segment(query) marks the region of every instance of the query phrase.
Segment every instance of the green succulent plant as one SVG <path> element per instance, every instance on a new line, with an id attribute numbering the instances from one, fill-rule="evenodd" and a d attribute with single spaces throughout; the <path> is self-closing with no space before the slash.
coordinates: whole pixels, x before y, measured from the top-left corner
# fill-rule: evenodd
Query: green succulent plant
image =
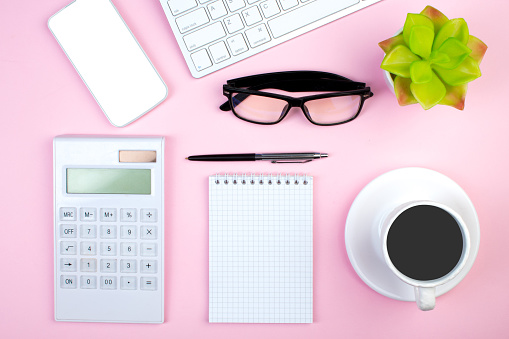
<path id="1" fill-rule="evenodd" d="M 381 68 L 391 73 L 394 83 L 395 94 L 401 106 L 418 103 L 426 110 L 438 104 L 447 105 L 463 110 L 464 106 L 467 88 L 467 84 L 481 76 L 479 65 L 487 49 L 486 45 L 479 39 L 469 34 L 468 26 L 464 19 L 460 18 L 449 20 L 443 13 L 428 5 L 420 14 L 408 13 L 402 33 L 383 41 L 378 44 L 386 54 L 381 64 Z"/>

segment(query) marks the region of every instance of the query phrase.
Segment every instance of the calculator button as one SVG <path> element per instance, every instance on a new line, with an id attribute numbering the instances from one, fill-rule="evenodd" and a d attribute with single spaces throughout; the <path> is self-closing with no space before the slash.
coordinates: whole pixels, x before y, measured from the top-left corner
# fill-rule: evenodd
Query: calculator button
<path id="1" fill-rule="evenodd" d="M 64 241 L 60 242 L 60 253 L 66 255 L 75 255 L 77 252 L 77 243 L 73 241 Z"/>
<path id="2" fill-rule="evenodd" d="M 80 260 L 80 271 L 83 272 L 96 272 L 97 270 L 97 261 L 98 260 L 94 259 L 85 258 Z"/>
<path id="3" fill-rule="evenodd" d="M 60 262 L 60 270 L 63 272 L 76 272 L 77 270 L 77 260 L 74 258 L 62 258 Z"/>
<path id="4" fill-rule="evenodd" d="M 141 246 L 141 256 L 156 256 L 157 254 L 157 244 L 155 243 L 142 243 Z"/>
<path id="5" fill-rule="evenodd" d="M 101 255 L 106 256 L 116 256 L 117 254 L 117 243 L 113 242 L 101 242 L 100 248 L 101 254 Z"/>
<path id="6" fill-rule="evenodd" d="M 120 269 L 121 273 L 135 273 L 137 272 L 136 263 L 137 263 L 136 260 L 132 260 L 124 259 L 122 260 L 121 261 L 121 267 Z"/>
<path id="7" fill-rule="evenodd" d="M 96 225 L 81 225 L 80 228 L 80 237 L 83 238 L 96 238 L 97 236 L 97 229 Z"/>
<path id="8" fill-rule="evenodd" d="M 141 273 L 157 273 L 157 261 L 153 260 L 141 260 L 140 263 L 140 269 Z"/>
<path id="9" fill-rule="evenodd" d="M 136 222 L 137 220 L 137 210 L 133 208 L 122 208 L 121 211 L 121 216 L 120 218 L 122 222 Z"/>
<path id="10" fill-rule="evenodd" d="M 113 208 L 101 208 L 100 211 L 100 220 L 104 222 L 116 222 L 117 220 L 117 210 Z"/>
<path id="11" fill-rule="evenodd" d="M 61 221 L 76 221 L 76 208 L 70 207 L 61 207 L 59 211 L 60 215 L 59 216 Z"/>
<path id="12" fill-rule="evenodd" d="M 96 255 L 97 251 L 96 244 L 95 242 L 81 242 L 80 247 L 80 253 L 83 255 Z"/>
<path id="13" fill-rule="evenodd" d="M 112 239 L 116 239 L 117 237 L 117 230 L 116 226 L 108 226 L 102 225 L 101 227 L 100 234 L 101 238 Z"/>
<path id="14" fill-rule="evenodd" d="M 156 222 L 157 220 L 157 210 L 155 209 L 141 209 L 141 222 Z"/>
<path id="15" fill-rule="evenodd" d="M 64 225 L 60 225 L 60 237 L 63 238 L 76 238 L 76 225 L 68 225 L 62 224 Z"/>
<path id="16" fill-rule="evenodd" d="M 61 288 L 70 289 L 76 289 L 77 287 L 77 285 L 76 276 L 72 275 L 61 275 L 60 280 L 60 286 Z"/>
<path id="17" fill-rule="evenodd" d="M 88 222 L 92 222 L 97 220 L 97 212 L 96 208 L 80 208 L 80 220 L 83 221 Z"/>
<path id="18" fill-rule="evenodd" d="M 125 239 L 136 239 L 136 226 L 132 225 L 133 226 L 121 226 L 120 234 L 120 238 Z"/>
<path id="19" fill-rule="evenodd" d="M 100 278 L 100 285 L 101 289 L 117 289 L 117 278 L 114 276 L 103 276 L 101 277 Z"/>
<path id="20" fill-rule="evenodd" d="M 101 269 L 100 267 L 101 272 L 106 273 L 116 273 L 117 271 L 117 260 L 115 259 L 101 259 Z"/>
<path id="21" fill-rule="evenodd" d="M 142 239 L 150 239 L 152 240 L 157 239 L 157 229 L 153 226 L 142 226 L 140 230 Z"/>
<path id="22" fill-rule="evenodd" d="M 120 288 L 124 290 L 136 290 L 136 277 L 121 277 L 120 280 Z"/>
<path id="23" fill-rule="evenodd" d="M 157 290 L 157 279 L 154 277 L 141 277 L 140 280 L 140 289 L 143 290 L 153 290 L 151 291 Z"/>
<path id="24" fill-rule="evenodd" d="M 135 256 L 137 251 L 136 250 L 137 243 L 121 243 L 121 253 L 119 253 L 123 256 Z"/>
<path id="25" fill-rule="evenodd" d="M 94 276 L 81 276 L 80 279 L 80 288 L 85 289 L 96 289 L 97 287 L 97 278 Z"/>

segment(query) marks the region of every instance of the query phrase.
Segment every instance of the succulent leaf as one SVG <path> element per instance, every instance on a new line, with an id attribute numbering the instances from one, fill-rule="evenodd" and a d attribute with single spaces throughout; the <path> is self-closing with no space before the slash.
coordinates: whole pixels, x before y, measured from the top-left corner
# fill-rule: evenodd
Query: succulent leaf
<path id="1" fill-rule="evenodd" d="M 424 15 L 431 19 L 432 23 L 433 21 L 435 32 L 435 36 L 445 23 L 450 20 L 443 14 L 443 13 L 431 6 L 426 6 L 426 7 L 420 14 Z"/>
<path id="2" fill-rule="evenodd" d="M 404 106 L 414 104 L 418 103 L 417 102 L 410 89 L 411 79 L 398 76 L 394 80 L 394 88 L 397 100 L 399 105 Z"/>
<path id="3" fill-rule="evenodd" d="M 420 58 L 410 51 L 410 49 L 404 45 L 399 45 L 394 48 L 388 53 L 387 53 L 382 62 L 381 68 L 391 73 L 408 78 L 410 77 L 410 67 L 411 63 L 415 61 L 420 60 Z"/>
<path id="4" fill-rule="evenodd" d="M 430 56 L 434 38 L 434 29 L 427 26 L 421 25 L 415 25 L 410 29 L 409 42 L 409 46 L 411 51 L 417 55 L 421 57 L 426 59 Z"/>
<path id="5" fill-rule="evenodd" d="M 469 56 L 473 58 L 478 64 L 480 64 L 488 47 L 487 46 L 486 44 L 476 37 L 471 35 L 470 34 L 469 39 L 467 45 L 472 51 L 470 55 Z"/>
<path id="6" fill-rule="evenodd" d="M 446 63 L 450 61 L 451 60 L 449 56 L 446 54 L 437 50 L 432 52 L 429 59 L 430 63 L 440 64 L 441 63 Z"/>
<path id="7" fill-rule="evenodd" d="M 470 57 L 466 57 L 461 64 L 457 67 L 451 70 L 446 69 L 441 67 L 437 65 L 432 66 L 435 71 L 440 77 L 444 82 L 451 86 L 457 86 L 465 84 L 476 79 L 481 76 L 481 72 L 478 63 L 474 59 Z"/>
<path id="8" fill-rule="evenodd" d="M 416 61 L 411 64 L 410 69 L 410 77 L 413 83 L 421 84 L 422 83 L 426 83 L 432 80 L 433 71 L 432 70 L 428 61 Z"/>
<path id="9" fill-rule="evenodd" d="M 460 18 L 456 18 L 458 19 L 453 19 L 446 22 L 437 34 L 434 41 L 433 46 L 433 51 L 441 47 L 441 46 L 447 39 L 452 37 L 458 39 L 462 43 L 466 45 L 468 41 L 469 37 L 469 32 L 467 24 L 464 19 Z"/>
<path id="10" fill-rule="evenodd" d="M 467 90 L 468 84 L 457 86 L 450 86 L 445 84 L 447 94 L 445 96 L 438 104 L 451 106 L 459 110 L 463 110 L 465 105 L 465 101 Z"/>
<path id="11" fill-rule="evenodd" d="M 426 83 L 419 84 L 411 82 L 410 89 L 413 95 L 425 110 L 427 110 L 431 108 L 440 102 L 445 97 L 446 93 L 446 87 L 438 77 L 438 76 L 432 73 L 432 80 Z"/>
<path id="12" fill-rule="evenodd" d="M 396 46 L 404 44 L 404 41 L 402 33 L 398 35 L 390 38 L 383 41 L 378 44 L 382 49 L 385 53 L 387 53 Z"/>
<path id="13" fill-rule="evenodd" d="M 409 42 L 411 30 L 414 26 L 419 25 L 425 26 L 428 27 L 433 30 L 434 29 L 433 22 L 427 17 L 423 15 L 419 14 L 408 13 L 407 16 L 404 26 L 403 31 L 403 36 L 404 40 L 407 45 L 407 46 L 411 46 Z"/>
<path id="14" fill-rule="evenodd" d="M 441 45 L 438 51 L 444 53 L 449 56 L 450 60 L 447 62 L 434 62 L 443 68 L 451 70 L 459 66 L 463 61 L 472 51 L 472 50 L 455 38 L 449 38 Z"/>

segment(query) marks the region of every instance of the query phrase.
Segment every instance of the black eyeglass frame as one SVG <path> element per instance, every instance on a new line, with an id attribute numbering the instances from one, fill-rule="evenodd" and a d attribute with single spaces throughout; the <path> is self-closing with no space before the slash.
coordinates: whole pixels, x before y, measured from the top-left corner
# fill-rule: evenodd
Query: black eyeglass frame
<path id="1" fill-rule="evenodd" d="M 332 73 L 312 71 L 293 71 L 285 72 L 267 73 L 228 80 L 227 84 L 223 85 L 223 93 L 229 100 L 221 105 L 220 109 L 224 111 L 231 110 L 236 117 L 247 122 L 264 125 L 273 125 L 278 123 L 284 119 L 292 107 L 297 107 L 301 109 L 308 121 L 316 125 L 323 126 L 330 126 L 342 124 L 352 121 L 357 117 L 362 109 L 365 100 L 373 96 L 370 87 L 366 87 L 366 83 L 356 82 L 349 79 Z M 233 101 L 233 93 L 238 93 L 268 97 L 283 100 L 288 103 L 278 120 L 273 122 L 261 122 L 248 119 L 241 116 L 235 111 Z M 313 121 L 305 105 L 306 102 L 314 100 L 333 97 L 350 96 L 356 95 L 360 97 L 359 106 L 356 113 L 348 119 L 343 121 L 332 123 L 320 123 Z M 267 92 L 259 91 L 262 89 L 270 89 L 278 89 L 290 92 L 321 91 L 335 91 L 335 93 L 326 93 L 300 97 L 294 97 Z"/>

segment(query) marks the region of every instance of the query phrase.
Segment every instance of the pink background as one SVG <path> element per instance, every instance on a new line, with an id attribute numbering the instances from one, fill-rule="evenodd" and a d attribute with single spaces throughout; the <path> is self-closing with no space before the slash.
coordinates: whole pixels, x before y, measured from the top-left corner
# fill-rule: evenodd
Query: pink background
<path id="1" fill-rule="evenodd" d="M 169 87 L 169 96 L 160 106 L 130 126 L 121 129 L 111 126 L 47 28 L 47 19 L 71 0 L 0 1 L 0 84 L 2 165 L 0 169 L 2 232 L 0 239 L 0 336 L 4 338 L 244 338 L 353 338 L 372 337 L 507 338 L 509 334 L 509 262 L 507 217 L 509 117 L 505 103 L 509 91 L 507 59 L 508 49 L 507 1 L 497 0 L 481 3 L 471 0 L 427 1 L 387 0 L 201 79 L 191 78 L 158 0 L 113 0 L 114 3 Z M 66 323 L 54 322 L 52 138 L 61 134 L 166 135 L 166 246 L 165 323 L 161 325 Z M 309 325 L 208 324 L 208 197 L 207 176 L 219 172 L 300 172 L 315 176 L 314 199 L 314 323 Z M 368 182 L 386 171 L 409 166 L 427 167 L 449 176 L 467 192 L 476 207 L 481 227 L 481 243 L 477 260 L 467 277 L 453 290 L 438 298 L 435 311 L 421 313 L 413 303 L 391 300 L 370 289 L 357 275 L 348 261 L 344 241 L 345 220 L 353 199 Z M 490 46 L 481 67 L 484 76 L 470 84 L 464 112 L 443 105 L 424 112 L 419 106 L 399 107 L 384 82 L 379 65 L 384 55 L 376 44 L 401 28 L 407 12 L 419 12 L 429 3 L 453 18 L 465 17 L 471 32 Z M 274 127 L 248 124 L 217 108 L 224 100 L 220 87 L 227 79 L 256 73 L 302 69 L 329 71 L 369 84 L 375 94 L 355 121 L 337 127 L 320 127 L 310 124 L 298 110 Z M 194 154 L 241 152 L 295 152 L 306 151 L 329 152 L 330 158 L 303 165 L 274 165 L 266 162 L 246 163 L 202 163 L 185 161 L 185 157 Z"/>

